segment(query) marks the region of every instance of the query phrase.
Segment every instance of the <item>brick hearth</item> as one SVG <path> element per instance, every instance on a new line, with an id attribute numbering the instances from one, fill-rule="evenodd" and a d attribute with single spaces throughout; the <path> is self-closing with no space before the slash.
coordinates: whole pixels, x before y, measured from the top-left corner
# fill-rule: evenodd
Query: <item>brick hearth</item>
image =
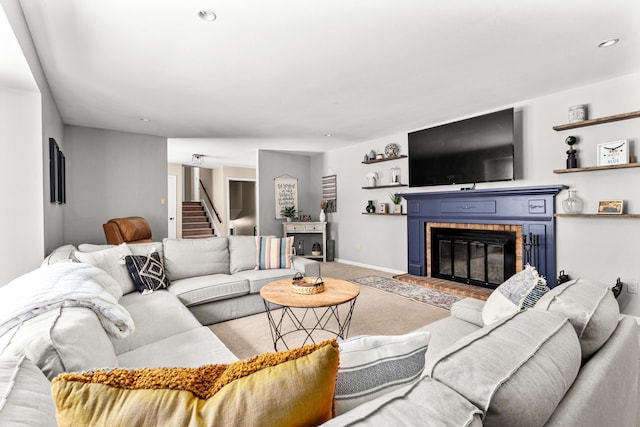
<path id="1" fill-rule="evenodd" d="M 393 277 L 398 280 L 443 291 L 462 296 L 475 298 L 482 300 L 486 300 L 493 291 L 492 289 L 444 280 L 443 279 L 412 275 L 408 274 L 400 274 Z"/>

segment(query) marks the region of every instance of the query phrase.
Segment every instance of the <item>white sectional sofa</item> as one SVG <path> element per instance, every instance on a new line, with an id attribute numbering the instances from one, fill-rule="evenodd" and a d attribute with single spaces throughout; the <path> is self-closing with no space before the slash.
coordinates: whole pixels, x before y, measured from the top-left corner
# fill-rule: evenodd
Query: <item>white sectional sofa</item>
<path id="1" fill-rule="evenodd" d="M 617 427 L 638 426 L 640 346 L 636 321 L 620 316 L 615 298 L 607 287 L 585 280 L 576 280 L 557 287 L 545 294 L 532 309 L 515 313 L 488 325 L 481 320 L 485 302 L 467 298 L 453 305 L 450 316 L 420 329 L 430 334 L 423 373 L 413 384 L 399 387 L 325 422 L 327 426 L 361 425 L 506 426 L 556 426 L 560 427 L 613 425 Z M 33 317 L 0 338 L 0 426 L 56 426 L 55 411 L 49 381 L 60 372 L 83 371 L 108 367 L 135 368 L 169 366 L 197 367 L 205 364 L 234 362 L 236 358 L 218 338 L 194 316 L 194 306 L 211 306 L 196 312 L 203 319 L 217 318 L 215 307 L 221 307 L 224 319 L 239 312 L 223 301 L 252 297 L 252 290 L 269 278 L 253 276 L 247 268 L 228 275 L 231 281 L 223 283 L 219 273 L 195 264 L 188 268 L 179 265 L 178 242 L 164 242 L 163 248 L 167 271 L 175 280 L 169 288 L 146 295 L 132 291 L 117 299 L 131 316 L 136 331 L 126 337 L 116 338 L 107 335 L 94 311 L 83 307 L 58 307 Z M 222 249 L 210 247 L 204 242 L 180 251 L 220 253 Z M 192 278 L 210 277 L 207 282 L 182 277 L 187 271 L 198 272 Z M 237 281 L 243 271 L 250 287 L 241 287 Z M 44 264 L 54 263 L 67 248 L 52 255 Z M 205 291 L 203 283 L 220 286 L 219 292 Z M 242 264 L 230 256 L 229 270 Z M 278 392 L 285 407 L 290 396 Z M 231 254 L 236 249 L 234 242 L 229 244 Z"/>

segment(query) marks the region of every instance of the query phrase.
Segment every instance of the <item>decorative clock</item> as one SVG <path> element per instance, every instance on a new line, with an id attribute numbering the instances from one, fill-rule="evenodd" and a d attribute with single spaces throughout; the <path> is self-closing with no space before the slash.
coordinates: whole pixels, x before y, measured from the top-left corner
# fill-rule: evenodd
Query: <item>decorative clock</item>
<path id="1" fill-rule="evenodd" d="M 629 145 L 628 140 L 620 140 L 612 142 L 597 144 L 597 165 L 600 166 L 623 164 L 629 163 Z"/>
<path id="2" fill-rule="evenodd" d="M 400 153 L 400 147 L 398 144 L 394 143 L 390 143 L 385 146 L 385 155 L 387 158 L 390 157 L 397 157 Z"/>

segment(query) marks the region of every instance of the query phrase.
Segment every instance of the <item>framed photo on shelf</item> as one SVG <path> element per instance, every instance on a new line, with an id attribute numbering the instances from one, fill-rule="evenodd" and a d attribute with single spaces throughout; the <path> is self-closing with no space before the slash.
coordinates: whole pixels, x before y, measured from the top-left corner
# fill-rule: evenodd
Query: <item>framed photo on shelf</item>
<path id="1" fill-rule="evenodd" d="M 604 166 L 621 164 L 625 164 L 629 163 L 629 140 L 619 140 L 617 141 L 602 143 L 597 145 L 597 166 Z"/>
<path id="2" fill-rule="evenodd" d="M 622 214 L 624 210 L 624 200 L 608 200 L 606 201 L 600 201 L 598 207 L 598 214 Z"/>

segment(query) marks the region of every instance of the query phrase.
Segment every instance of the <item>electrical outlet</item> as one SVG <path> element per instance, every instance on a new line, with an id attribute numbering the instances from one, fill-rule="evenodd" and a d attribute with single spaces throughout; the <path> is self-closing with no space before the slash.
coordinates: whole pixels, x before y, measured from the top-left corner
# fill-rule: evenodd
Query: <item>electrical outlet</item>
<path id="1" fill-rule="evenodd" d="M 628 293 L 633 294 L 637 294 L 639 293 L 638 288 L 638 282 L 629 282 L 628 281 L 627 286 Z"/>

